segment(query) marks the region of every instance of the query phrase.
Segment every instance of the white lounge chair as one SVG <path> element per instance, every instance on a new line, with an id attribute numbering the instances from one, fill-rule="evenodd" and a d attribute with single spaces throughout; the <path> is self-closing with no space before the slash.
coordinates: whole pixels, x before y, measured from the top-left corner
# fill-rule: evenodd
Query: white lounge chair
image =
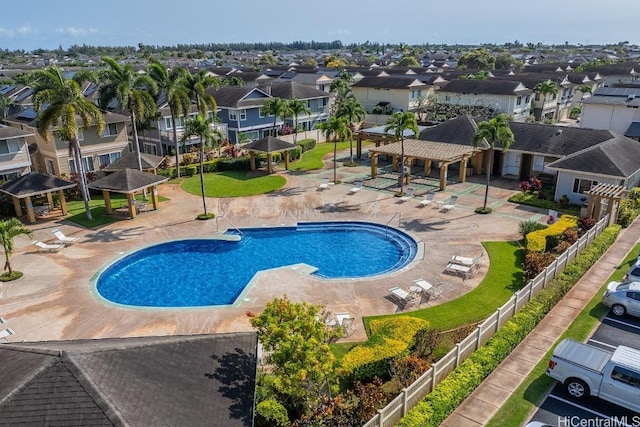
<path id="1" fill-rule="evenodd" d="M 458 196 L 454 196 L 456 195 L 452 196 L 451 196 L 449 200 L 443 205 L 441 209 L 447 212 L 454 209 L 456 206 L 456 204 Z"/>
<path id="2" fill-rule="evenodd" d="M 419 202 L 419 206 L 426 206 L 434 202 L 435 193 L 431 192 L 427 193 L 427 194 L 424 199 Z"/>
<path id="3" fill-rule="evenodd" d="M 78 238 L 66 236 L 61 230 L 56 229 L 52 231 L 52 232 L 56 238 L 56 243 L 70 244 L 78 240 Z"/>
<path id="4" fill-rule="evenodd" d="M 329 188 L 329 178 L 323 178 L 322 182 L 318 187 L 319 190 L 324 190 L 328 188 Z"/>
<path id="5" fill-rule="evenodd" d="M 0 330 L 0 339 L 14 334 L 14 332 L 12 330 L 7 328 L 8 329 Z"/>
<path id="6" fill-rule="evenodd" d="M 403 305 L 413 305 L 415 302 L 415 295 L 412 294 L 401 288 L 397 287 L 389 288 L 389 292 Z"/>
<path id="7" fill-rule="evenodd" d="M 347 312 L 340 313 L 335 314 L 338 325 L 342 326 L 343 332 L 343 336 L 348 337 L 354 333 L 354 324 L 355 318 L 351 316 L 351 314 Z"/>
<path id="8" fill-rule="evenodd" d="M 483 257 L 484 253 L 485 252 L 481 252 L 478 256 L 472 258 L 470 257 L 465 257 L 457 255 L 453 255 L 451 262 L 457 264 L 470 267 L 476 267 L 481 261 Z"/>
<path id="9" fill-rule="evenodd" d="M 451 262 L 449 262 L 445 268 L 445 272 L 460 275 L 465 280 L 471 277 L 475 274 L 475 268 L 458 264 Z"/>
<path id="10" fill-rule="evenodd" d="M 64 243 L 48 244 L 37 240 L 32 243 L 36 246 L 42 251 L 56 251 L 66 246 Z"/>
<path id="11" fill-rule="evenodd" d="M 412 199 L 414 190 L 413 188 L 408 188 L 407 191 L 404 196 L 400 197 L 400 202 L 405 202 Z"/>
<path id="12" fill-rule="evenodd" d="M 443 282 L 438 281 L 435 285 L 423 279 L 418 279 L 414 281 L 414 286 L 421 289 L 421 292 L 429 299 L 436 299 L 440 297 L 441 293 L 440 289 Z"/>
<path id="13" fill-rule="evenodd" d="M 358 192 L 362 189 L 363 181 L 360 180 L 355 182 L 355 186 L 350 189 L 349 192 L 349 193 L 353 194 Z"/>

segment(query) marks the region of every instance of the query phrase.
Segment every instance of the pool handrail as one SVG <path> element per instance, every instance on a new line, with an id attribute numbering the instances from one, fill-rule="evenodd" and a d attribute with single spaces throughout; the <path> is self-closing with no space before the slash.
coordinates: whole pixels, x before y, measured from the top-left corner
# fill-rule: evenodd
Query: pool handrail
<path id="1" fill-rule="evenodd" d="M 223 219 L 234 229 L 241 235 L 245 234 L 234 224 L 229 220 L 223 216 L 216 216 L 216 230 L 219 231 L 219 225 L 218 221 L 219 219 Z"/>

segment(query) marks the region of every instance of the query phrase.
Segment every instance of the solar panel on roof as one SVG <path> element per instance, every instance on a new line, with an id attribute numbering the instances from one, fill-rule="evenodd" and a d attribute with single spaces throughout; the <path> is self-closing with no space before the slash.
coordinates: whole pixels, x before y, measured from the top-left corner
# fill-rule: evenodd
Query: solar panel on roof
<path id="1" fill-rule="evenodd" d="M 0 94 L 5 94 L 10 92 L 16 88 L 16 86 L 14 85 L 2 85 L 4 86 L 0 86 Z"/>
<path id="2" fill-rule="evenodd" d="M 33 108 L 34 107 L 31 107 L 19 113 L 18 118 L 26 119 L 31 120 L 35 119 L 37 116 L 37 114 Z"/>
<path id="3" fill-rule="evenodd" d="M 28 89 L 23 91 L 16 97 L 15 102 L 19 102 L 24 99 L 31 95 L 33 92 L 33 90 L 32 89 Z"/>

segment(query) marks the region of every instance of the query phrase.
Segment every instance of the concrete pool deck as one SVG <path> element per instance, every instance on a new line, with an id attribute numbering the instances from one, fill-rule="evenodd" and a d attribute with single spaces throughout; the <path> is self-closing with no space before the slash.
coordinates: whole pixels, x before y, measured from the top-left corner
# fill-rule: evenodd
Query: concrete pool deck
<path id="1" fill-rule="evenodd" d="M 288 180 L 284 188 L 271 194 L 237 198 L 207 199 L 207 208 L 221 219 L 200 222 L 193 218 L 202 211 L 202 197 L 187 194 L 174 184 L 161 185 L 159 194 L 168 198 L 157 211 L 142 212 L 136 219 L 116 222 L 96 229 L 85 229 L 62 219 L 39 220 L 33 227 L 35 240 L 53 241 L 52 229 L 60 228 L 67 236 L 78 237 L 78 241 L 55 253 L 37 252 L 30 239 L 16 238 L 12 268 L 26 273 L 22 279 L 4 284 L 0 289 L 0 315 L 14 334 L 7 337 L 7 341 L 28 341 L 168 335 L 182 335 L 251 330 L 246 312 L 260 312 L 268 300 L 286 294 L 292 301 L 306 301 L 325 306 L 333 313 L 347 311 L 356 317 L 355 333 L 347 339 L 357 341 L 366 339 L 361 317 L 403 311 L 389 296 L 388 289 L 397 286 L 407 289 L 417 279 L 443 282 L 442 295 L 439 299 L 403 309 L 409 311 L 445 302 L 469 291 L 481 281 L 487 270 L 486 258 L 475 277 L 466 280 L 442 272 L 453 255 L 474 256 L 482 251 L 481 241 L 515 240 L 519 238 L 518 223 L 524 220 L 544 220 L 546 213 L 539 209 L 508 203 L 508 197 L 519 190 L 517 180 L 492 179 L 488 203 L 495 211 L 489 215 L 476 215 L 473 210 L 482 204 L 485 189 L 483 176 L 476 176 L 464 183 L 451 183 L 445 192 L 437 192 L 435 200 L 445 200 L 454 194 L 459 196 L 456 208 L 448 212 L 442 212 L 429 206 L 419 207 L 420 193 L 412 200 L 402 203 L 390 192 L 366 187 L 354 194 L 349 193 L 355 179 L 369 178 L 369 166 L 351 168 L 339 167 L 338 178 L 344 182 L 323 190 L 317 188 L 325 176 L 333 180 L 333 170 L 328 168 L 310 173 L 279 171 Z M 365 221 L 394 226 L 413 236 L 424 247 L 424 255 L 400 271 L 386 276 L 354 280 L 323 280 L 309 275 L 297 265 L 258 274 L 234 306 L 179 309 L 140 309 L 113 307 L 92 295 L 89 282 L 97 271 L 123 254 L 145 246 L 173 239 L 207 237 L 231 227 L 245 227 L 291 225 L 303 221 L 338 221 L 343 220 Z M 366 262 L 367 254 L 363 252 L 361 261 Z"/>

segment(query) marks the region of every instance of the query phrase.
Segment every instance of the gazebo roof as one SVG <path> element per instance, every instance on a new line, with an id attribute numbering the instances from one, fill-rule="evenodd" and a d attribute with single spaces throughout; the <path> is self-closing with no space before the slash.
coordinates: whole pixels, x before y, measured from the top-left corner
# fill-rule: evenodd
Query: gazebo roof
<path id="1" fill-rule="evenodd" d="M 139 171 L 136 169 L 125 168 L 88 184 L 89 189 L 104 190 L 122 193 L 133 193 L 142 189 L 168 181 L 169 177 L 164 177 L 149 173 Z"/>
<path id="2" fill-rule="evenodd" d="M 15 197 L 22 198 L 75 187 L 78 184 L 64 180 L 53 175 L 42 174 L 35 172 L 31 172 L 19 177 L 0 186 L 0 191 Z"/>
<path id="3" fill-rule="evenodd" d="M 294 149 L 298 146 L 289 142 L 270 136 L 248 143 L 241 148 L 252 151 L 257 151 L 269 153 Z"/>
<path id="4" fill-rule="evenodd" d="M 107 172 L 112 172 L 128 168 L 133 169 L 138 169 L 137 157 L 135 152 L 129 152 L 110 164 L 106 166 L 103 170 Z M 141 152 L 141 162 L 143 170 L 156 169 L 161 164 L 164 159 L 163 157 Z"/>
<path id="5" fill-rule="evenodd" d="M 470 157 L 477 149 L 470 145 L 463 145 L 446 143 L 411 139 L 404 139 L 404 156 L 445 162 L 453 162 L 458 161 L 465 157 Z M 401 142 L 395 142 L 382 146 L 369 148 L 369 152 L 382 154 L 395 155 L 401 155 L 402 151 L 402 146 Z"/>

